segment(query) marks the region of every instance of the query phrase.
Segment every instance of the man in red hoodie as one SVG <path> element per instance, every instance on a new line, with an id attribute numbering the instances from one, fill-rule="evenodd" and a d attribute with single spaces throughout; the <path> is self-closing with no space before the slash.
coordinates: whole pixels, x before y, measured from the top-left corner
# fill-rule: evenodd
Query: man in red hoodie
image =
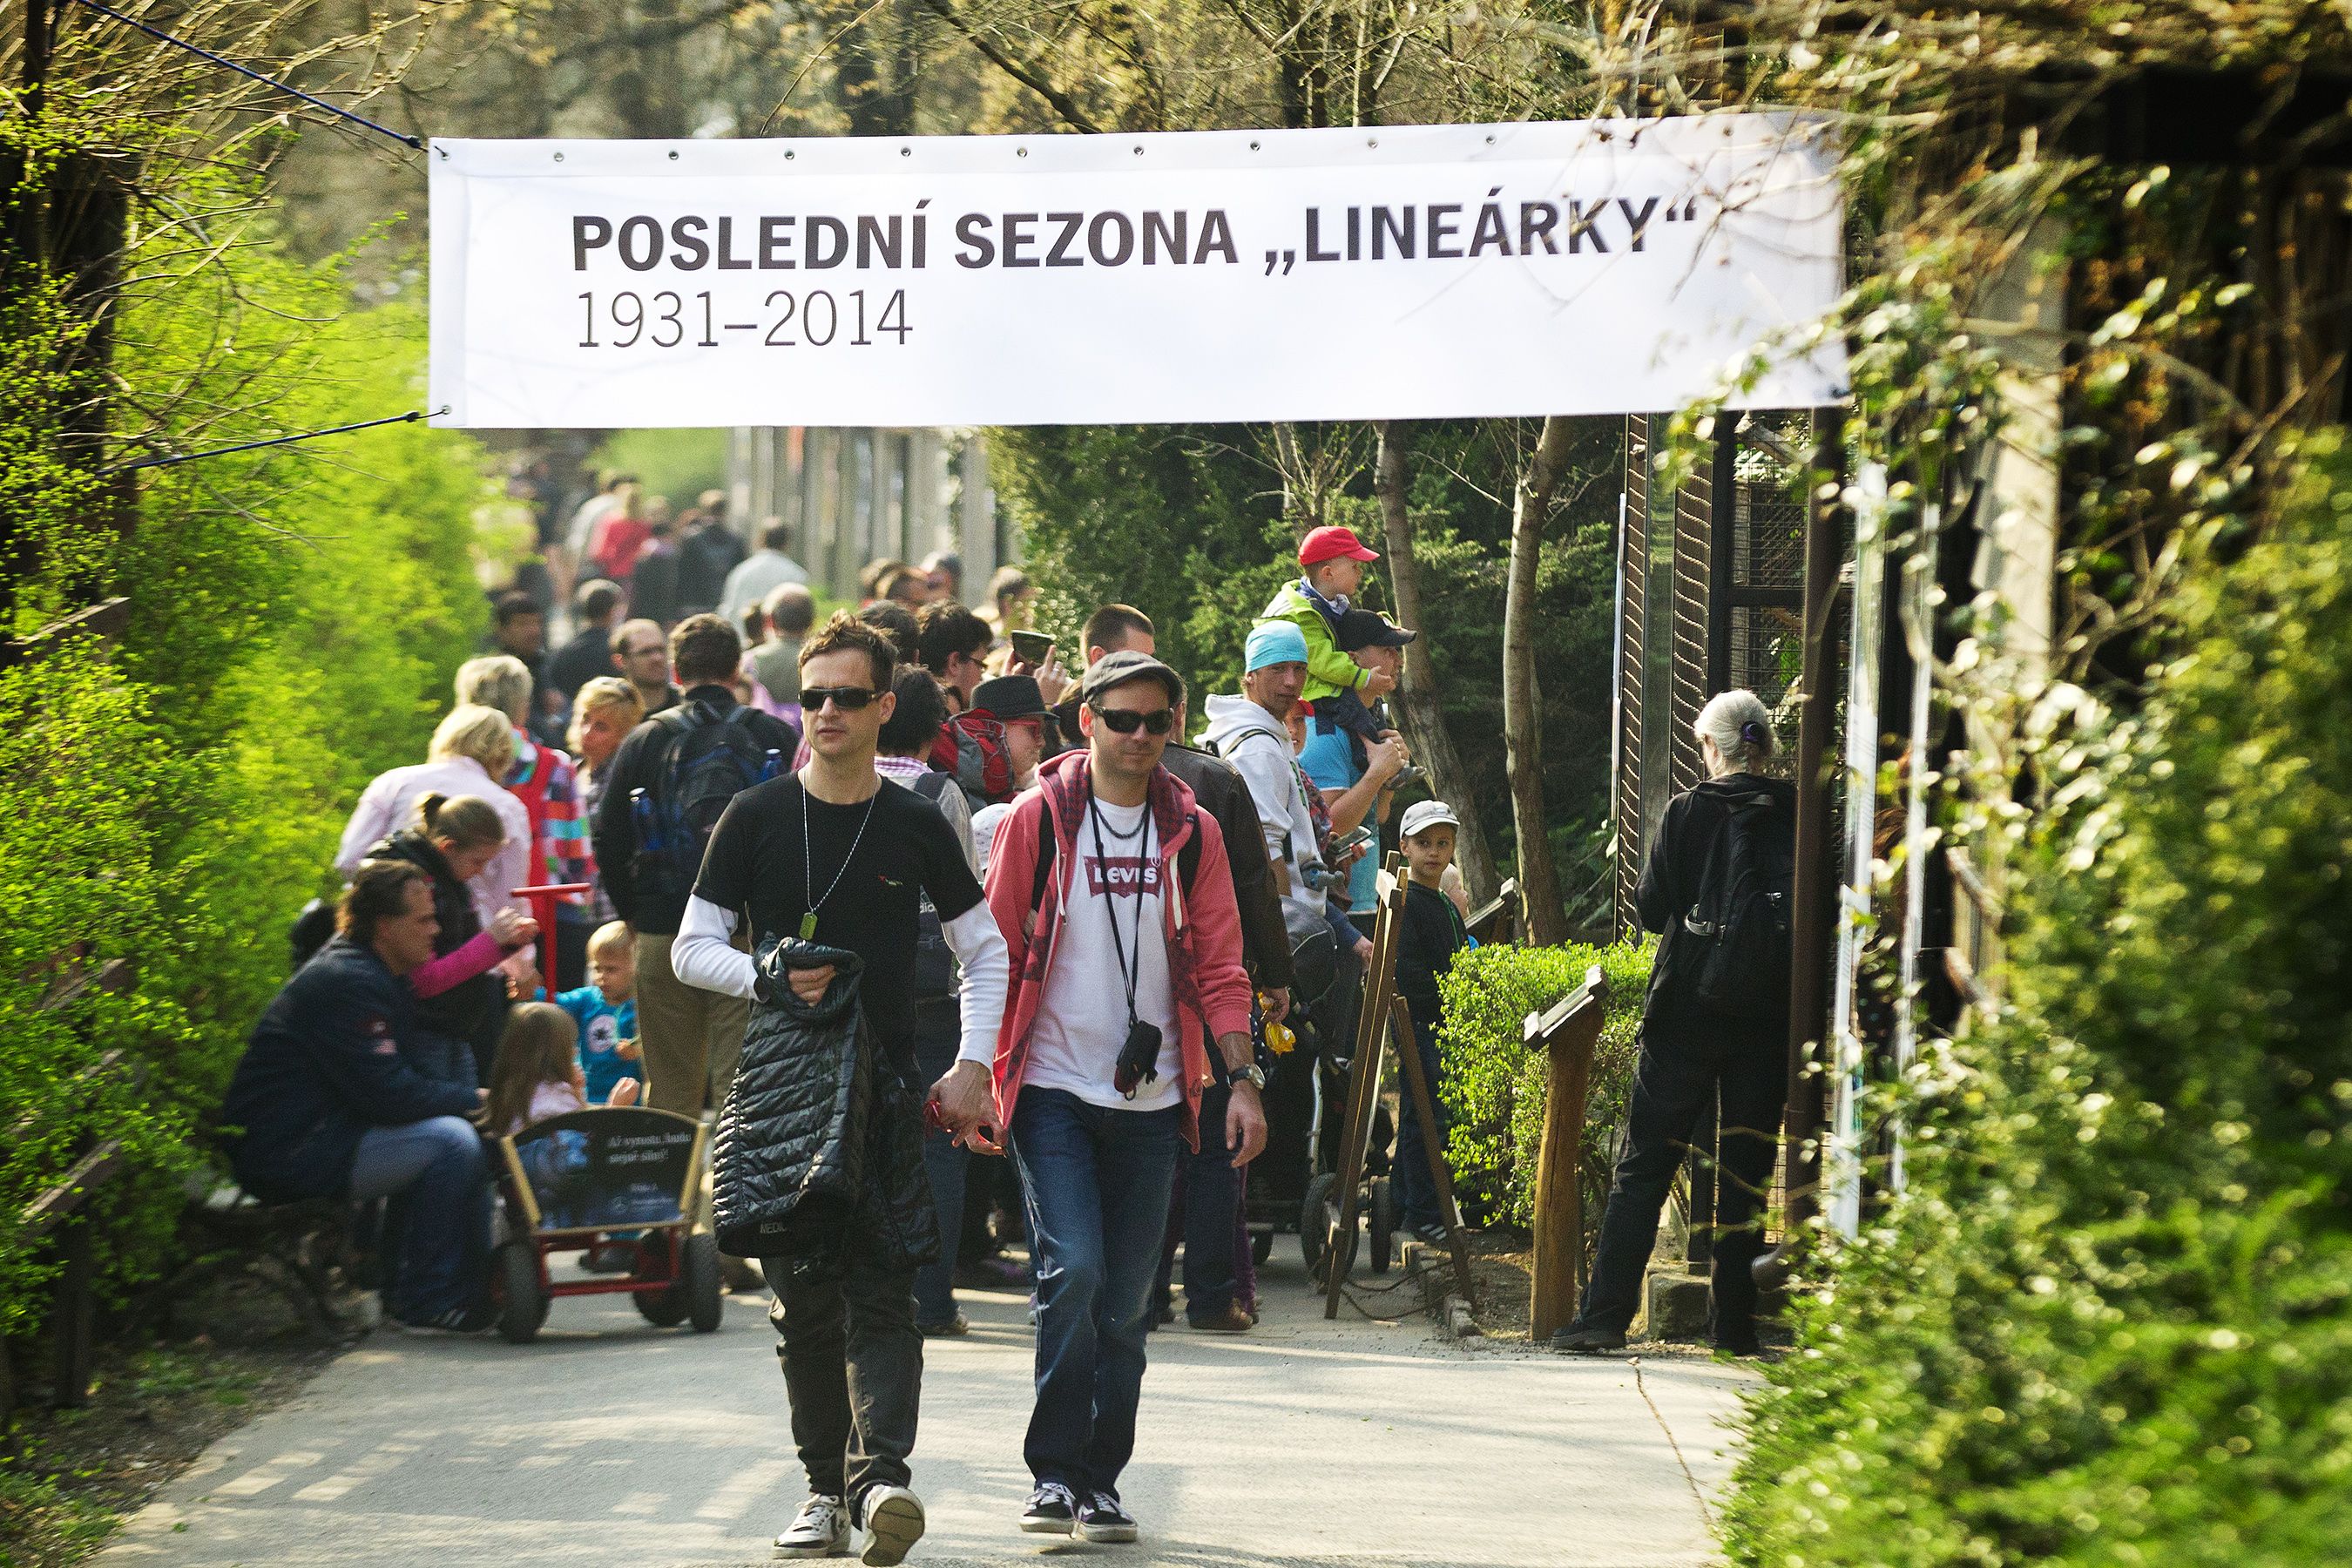
<path id="1" fill-rule="evenodd" d="M 968 1049 L 933 1090 L 943 1121 L 967 1142 L 1008 1128 L 1030 1215 L 1037 1287 L 1036 1399 L 1024 1449 L 1036 1484 L 1021 1521 L 1025 1532 L 1134 1542 L 1138 1526 L 1120 1505 L 1116 1483 L 1132 1452 L 1152 1288 L 1180 1143 L 1198 1147 L 1202 1092 L 1230 1081 L 1225 1133 L 1237 1167 L 1257 1154 L 1265 1139 L 1238 912 L 1218 824 L 1160 763 L 1184 689 L 1177 673 L 1146 654 L 1122 651 L 1097 662 L 1084 677 L 1078 725 L 1087 746 L 1048 762 L 998 831 L 985 896 L 1011 951 L 1012 987 L 991 1065 Z"/>

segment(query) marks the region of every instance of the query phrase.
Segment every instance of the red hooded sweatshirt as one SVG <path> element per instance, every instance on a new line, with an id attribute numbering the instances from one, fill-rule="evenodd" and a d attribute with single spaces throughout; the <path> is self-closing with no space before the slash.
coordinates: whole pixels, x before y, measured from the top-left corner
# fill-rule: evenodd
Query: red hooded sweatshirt
<path id="1" fill-rule="evenodd" d="M 1251 988 L 1242 960 L 1241 928 L 1226 855 L 1214 817 L 1195 808 L 1192 790 L 1161 767 L 1150 776 L 1147 797 L 1159 846 L 1162 887 L 1174 890 L 1163 902 L 1171 994 L 1177 1006 L 1186 1142 L 1197 1151 L 1199 1106 L 1202 1090 L 1215 1082 L 1208 1053 L 1213 1037 L 1250 1031 Z M 1078 859 L 1075 840 L 1089 793 L 1091 756 L 1080 749 L 1052 759 L 1039 772 L 1037 786 L 1020 795 L 998 832 L 985 890 L 988 904 L 1011 950 L 1009 994 L 998 1038 L 992 1075 L 1000 1128 L 1009 1126 L 1027 1067 L 1031 1028 L 1043 1003 L 1055 949 L 1066 918 L 1063 902 Z M 1056 843 L 1051 873 L 1033 911 L 1030 899 L 1044 836 L 1051 831 Z M 1178 860 L 1187 840 L 1196 834 L 1202 841 L 1191 888 L 1183 887 Z"/>

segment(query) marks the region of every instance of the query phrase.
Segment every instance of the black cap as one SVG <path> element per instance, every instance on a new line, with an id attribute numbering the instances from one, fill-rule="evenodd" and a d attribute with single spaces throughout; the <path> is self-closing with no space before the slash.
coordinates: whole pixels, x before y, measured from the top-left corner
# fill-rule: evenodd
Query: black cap
<path id="1" fill-rule="evenodd" d="M 1393 626 L 1384 616 L 1369 610 L 1350 609 L 1342 614 L 1335 631 L 1335 644 L 1340 651 L 1349 652 L 1370 647 L 1405 647 L 1416 639 L 1417 632 Z"/>
<path id="2" fill-rule="evenodd" d="M 1047 713 L 1039 685 L 1034 677 L 1025 675 L 1009 675 L 992 678 L 981 683 L 973 691 L 972 707 L 1003 721 L 1039 717 Z"/>
<path id="3" fill-rule="evenodd" d="M 1184 686 L 1180 675 L 1150 655 L 1133 649 L 1125 649 L 1106 655 L 1087 668 L 1081 681 L 1081 698 L 1089 701 L 1114 688 L 1132 680 L 1148 678 L 1160 681 L 1172 705 L 1184 700 Z"/>

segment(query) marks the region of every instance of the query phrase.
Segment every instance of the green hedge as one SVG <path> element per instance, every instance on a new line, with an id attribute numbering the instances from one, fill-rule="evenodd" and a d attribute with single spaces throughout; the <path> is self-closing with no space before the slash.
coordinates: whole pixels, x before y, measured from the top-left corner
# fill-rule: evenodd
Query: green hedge
<path id="1" fill-rule="evenodd" d="M 2172 606 L 2171 656 L 2136 719 L 2081 706 L 2037 753 L 2053 808 L 2032 826 L 2015 860 L 2004 1013 L 1926 1061 L 1908 1092 L 1907 1193 L 1833 1258 L 1833 1274 L 1801 1309 L 1801 1349 L 1757 1403 L 1727 1518 L 1735 1559 L 1765 1565 L 2146 1564 L 2193 1568 L 2352 1562 L 2352 464 L 2333 435 L 2316 446 L 2287 521 L 2240 558 L 2199 545 Z"/>
<path id="2" fill-rule="evenodd" d="M 454 667 L 477 645 L 487 610 L 468 558 L 478 510 L 497 504 L 478 447 L 462 436 L 404 424 L 304 447 L 213 458 L 147 474 L 128 534 L 92 525 L 88 489 L 62 461 L 63 392 L 32 374 L 0 379 L 0 500 L 38 566 L 12 585 L 16 633 L 104 592 L 131 599 L 130 626 L 113 645 L 86 639 L 0 678 L 0 1118 L 26 1129 L 0 1148 L 0 1216 L 55 1181 L 93 1132 L 124 1141 L 127 1168 L 94 1199 L 103 1280 L 117 1297 L 163 1266 L 186 1175 L 210 1154 L 208 1125 L 247 1030 L 287 972 L 286 927 L 304 900 L 333 888 L 330 857 L 359 789 L 375 771 L 421 758 Z M 423 406 L 424 321 L 413 298 L 357 309 L 335 267 L 299 267 L 257 242 L 226 249 L 223 276 L 199 270 L 127 303 L 116 321 L 121 419 L 143 425 L 148 410 L 176 410 L 167 448 L 197 449 Z M 0 1332 L 22 1338 L 38 1327 L 55 1254 L 10 1221 L 0 1225 Z M 0 312 L 6 364 L 38 367 L 71 326 L 36 299 Z M 60 978 L 130 959 L 131 985 L 52 1005 Z M 110 1049 L 123 1050 L 137 1073 L 110 1079 L 94 1107 L 61 1086 Z M 135 247 L 127 269 L 162 276 L 173 270 Z"/>
<path id="3" fill-rule="evenodd" d="M 1548 1077 L 1545 1057 L 1523 1045 L 1524 1020 L 1572 993 L 1597 963 L 1611 986 L 1606 1018 L 1591 1070 L 1581 1163 L 1588 1229 L 1597 1227 L 1615 1136 L 1631 1089 L 1642 1002 L 1655 943 L 1528 948 L 1493 944 L 1461 954 L 1440 982 L 1445 1014 L 1439 1038 L 1441 1092 L 1449 1114 L 1448 1156 L 1464 1212 L 1486 1223 L 1529 1226 Z"/>

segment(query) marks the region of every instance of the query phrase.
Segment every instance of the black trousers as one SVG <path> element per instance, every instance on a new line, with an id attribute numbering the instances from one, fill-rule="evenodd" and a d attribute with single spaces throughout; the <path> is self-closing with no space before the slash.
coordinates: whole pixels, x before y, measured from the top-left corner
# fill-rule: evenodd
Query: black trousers
<path id="1" fill-rule="evenodd" d="M 923 1343 L 915 1321 L 912 1270 L 886 1268 L 876 1260 L 872 1245 L 856 1245 L 841 1277 L 818 1279 L 796 1279 L 788 1259 L 762 1259 L 762 1269 L 776 1298 L 770 1315 L 786 1384 L 793 1435 L 813 1493 L 855 1500 L 873 1486 L 909 1484 L 908 1458 L 917 1436 Z"/>
<path id="2" fill-rule="evenodd" d="M 1579 1325 L 1622 1333 L 1635 1315 L 1663 1206 L 1695 1131 L 1709 1106 L 1720 1097 L 1715 1231 L 1712 1242 L 1712 1337 L 1718 1344 L 1740 1344 L 1752 1337 L 1756 1291 L 1749 1266 L 1761 1250 L 1762 1208 L 1772 1172 L 1787 1094 L 1786 1026 L 1724 1026 L 1703 1020 L 1654 1018 L 1645 1024 L 1623 1142 L 1605 1208 L 1595 1262 L 1579 1313 Z"/>

